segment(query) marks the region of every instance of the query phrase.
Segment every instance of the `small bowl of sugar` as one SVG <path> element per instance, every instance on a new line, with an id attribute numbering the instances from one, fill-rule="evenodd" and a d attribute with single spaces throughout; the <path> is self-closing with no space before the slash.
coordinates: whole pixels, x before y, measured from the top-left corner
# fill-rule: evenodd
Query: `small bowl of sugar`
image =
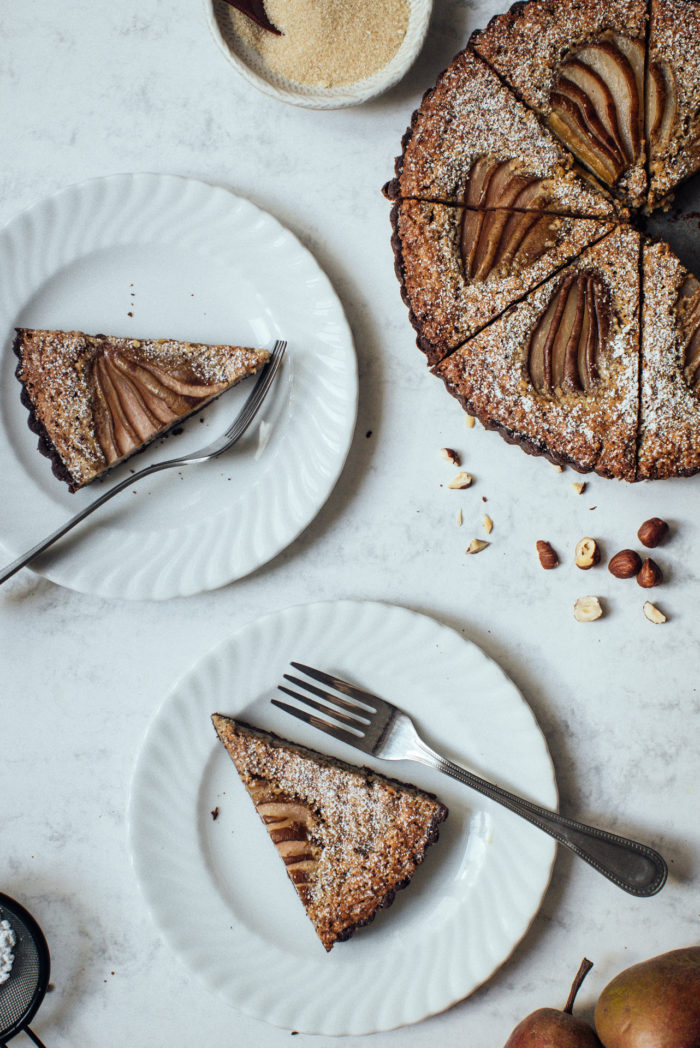
<path id="1" fill-rule="evenodd" d="M 387 91 L 403 77 L 417 57 L 424 43 L 434 0 L 264 0 L 264 8 L 269 21 L 280 31 L 278 35 L 265 29 L 224 0 L 204 0 L 207 20 L 214 39 L 224 56 L 247 81 L 263 92 L 283 102 L 312 109 L 335 109 L 358 105 Z"/>

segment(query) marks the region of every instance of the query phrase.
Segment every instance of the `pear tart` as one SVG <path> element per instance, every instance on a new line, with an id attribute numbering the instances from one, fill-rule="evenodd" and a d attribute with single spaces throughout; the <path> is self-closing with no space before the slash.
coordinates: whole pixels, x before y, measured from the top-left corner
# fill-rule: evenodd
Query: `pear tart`
<path id="1" fill-rule="evenodd" d="M 396 176 L 383 190 L 390 199 L 411 198 L 489 208 L 511 207 L 586 217 L 615 218 L 622 210 L 599 186 L 590 184 L 575 168 L 574 159 L 477 54 L 469 48 L 458 55 L 449 68 L 441 75 L 435 88 L 426 94 L 403 140 L 403 152 L 396 162 Z"/>
<path id="2" fill-rule="evenodd" d="M 649 145 L 650 177 L 649 208 L 666 205 L 674 189 L 700 168 L 700 0 L 651 0 L 647 93 L 647 122 Z"/>
<path id="3" fill-rule="evenodd" d="M 646 200 L 646 190 L 644 110 L 647 0 L 578 0 L 574 3 L 560 0 L 529 0 L 494 18 L 485 30 L 475 33 L 471 45 L 528 106 L 533 108 L 570 151 L 602 184 L 614 190 L 627 205 L 639 208 Z"/>
<path id="4" fill-rule="evenodd" d="M 211 716 L 217 733 L 225 746 L 325 949 L 329 952 L 335 943 L 348 939 L 358 927 L 370 923 L 380 909 L 392 904 L 396 891 L 406 887 L 425 857 L 426 849 L 438 839 L 438 825 L 446 819 L 449 810 L 432 795 L 366 769 L 349 765 L 222 715 Z"/>
<path id="5" fill-rule="evenodd" d="M 170 340 L 139 340 L 71 332 L 18 329 L 14 349 L 19 359 L 16 375 L 22 384 L 22 400 L 30 411 L 29 426 L 40 435 L 39 449 L 52 460 L 54 475 L 67 482 L 72 492 L 90 483 L 107 470 L 144 448 L 149 442 L 247 376 L 256 372 L 270 357 L 267 351 L 224 345 L 210 346 Z"/>
<path id="6" fill-rule="evenodd" d="M 392 220 L 396 271 L 411 320 L 418 334 L 417 343 L 433 365 L 593 243 L 612 230 L 612 224 L 594 220 L 576 219 L 535 211 L 496 210 L 483 211 L 405 199 L 394 206 Z"/>
<path id="7" fill-rule="evenodd" d="M 640 235 L 630 227 L 620 227 L 580 254 L 575 260 L 440 363 L 434 371 L 470 413 L 479 417 L 486 428 L 498 430 L 510 443 L 519 443 L 529 454 L 544 454 L 553 462 L 570 464 L 580 472 L 594 471 L 605 477 L 635 480 L 638 413 L 639 306 L 640 296 Z"/>
<path id="8" fill-rule="evenodd" d="M 644 245 L 644 276 L 645 296 L 642 313 L 642 344 L 640 430 L 638 456 L 638 479 L 661 479 L 678 475 L 690 475 L 700 472 L 700 282 L 685 268 L 667 245 L 661 243 Z"/>

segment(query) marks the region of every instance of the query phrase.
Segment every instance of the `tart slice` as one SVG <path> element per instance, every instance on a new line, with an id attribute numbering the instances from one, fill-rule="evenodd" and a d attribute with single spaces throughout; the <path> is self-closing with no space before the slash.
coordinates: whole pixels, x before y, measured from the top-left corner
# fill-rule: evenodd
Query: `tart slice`
<path id="1" fill-rule="evenodd" d="M 436 366 L 435 372 L 470 414 L 479 416 L 486 428 L 498 430 L 509 443 L 519 443 L 527 453 L 546 456 L 553 462 L 570 464 L 577 470 L 630 481 L 635 479 L 638 406 L 639 306 L 640 235 L 629 226 L 621 226 L 587 249 L 573 262 Z"/>
<path id="2" fill-rule="evenodd" d="M 349 765 L 222 715 L 211 716 L 218 735 L 230 755 L 325 949 L 329 952 L 336 942 L 347 940 L 358 927 L 372 922 L 378 910 L 392 904 L 396 891 L 407 886 L 424 857 L 427 847 L 438 839 L 438 825 L 446 819 L 449 810 L 432 795 L 366 769 Z"/>
<path id="3" fill-rule="evenodd" d="M 687 476 L 700 472 L 700 282 L 688 271 L 665 243 L 644 244 L 644 300 L 642 312 L 642 337 L 640 428 L 638 456 L 638 479 L 661 479 L 673 476 Z"/>
<path id="4" fill-rule="evenodd" d="M 619 206 L 596 184 L 587 181 L 574 168 L 573 158 L 481 58 L 468 48 L 460 53 L 440 77 L 435 88 L 426 94 L 403 140 L 403 152 L 396 162 L 396 177 L 383 190 L 390 199 L 412 198 L 484 208 L 515 208 L 519 210 L 537 210 L 584 217 L 615 218 L 620 212 Z"/>
<path id="5" fill-rule="evenodd" d="M 433 365 L 492 320 L 613 228 L 612 224 L 590 219 L 578 219 L 534 211 L 496 210 L 484 211 L 414 200 L 404 200 L 394 206 L 392 214 L 395 268 L 411 321 L 418 334 L 417 343 Z"/>
<path id="6" fill-rule="evenodd" d="M 242 379 L 254 373 L 269 359 L 268 351 L 225 345 L 210 346 L 166 339 L 139 340 L 73 332 L 18 329 L 14 349 L 19 359 L 16 374 L 22 385 L 22 401 L 30 412 L 29 425 L 39 436 L 39 450 L 52 460 L 54 474 L 76 491 L 144 447 L 156 437 L 201 408 Z"/>
<path id="7" fill-rule="evenodd" d="M 533 108 L 583 165 L 630 206 L 639 207 L 646 201 L 646 184 L 644 127 L 646 31 L 646 0 L 578 0 L 574 5 L 556 0 L 530 0 L 516 4 L 506 13 L 495 17 L 484 30 L 475 34 L 471 44 L 527 105 Z"/>
<path id="8" fill-rule="evenodd" d="M 649 208 L 669 202 L 669 197 L 676 187 L 700 168 L 700 2 L 696 0 L 651 0 L 651 13 L 647 86 L 647 132 L 649 141 L 650 175 Z"/>

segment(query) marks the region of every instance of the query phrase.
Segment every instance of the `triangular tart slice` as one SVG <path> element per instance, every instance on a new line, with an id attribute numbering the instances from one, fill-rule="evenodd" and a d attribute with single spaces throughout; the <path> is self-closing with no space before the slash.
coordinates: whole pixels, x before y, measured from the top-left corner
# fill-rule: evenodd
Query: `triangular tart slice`
<path id="1" fill-rule="evenodd" d="M 532 107 L 580 162 L 629 206 L 638 207 L 646 201 L 645 139 L 644 116 L 647 0 L 577 0 L 576 4 L 550 0 L 531 0 L 513 5 L 509 11 L 494 18 L 484 30 L 473 35 L 471 45 L 528 106 Z"/>
<path id="2" fill-rule="evenodd" d="M 581 253 L 577 259 L 445 359 L 434 371 L 470 414 L 478 416 L 487 429 L 496 429 L 509 443 L 518 443 L 529 454 L 546 455 L 552 462 L 569 464 L 579 471 L 631 481 L 635 479 L 638 408 L 639 312 L 640 294 L 640 234 L 628 226 L 621 226 Z"/>
<path id="3" fill-rule="evenodd" d="M 616 218 L 625 212 L 592 178 L 589 183 L 574 167 L 574 159 L 479 56 L 469 48 L 459 54 L 423 99 L 402 142 L 403 152 L 396 162 L 396 176 L 383 190 L 390 199 L 412 198 L 447 203 L 456 203 L 481 209 L 506 208 L 545 211 L 583 217 Z"/>
<path id="4" fill-rule="evenodd" d="M 638 480 L 662 479 L 674 476 L 687 476 L 700 472 L 700 282 L 685 268 L 666 243 L 646 243 L 643 250 L 644 266 L 644 301 L 642 313 L 642 338 L 640 428 L 638 458 Z"/>
<path id="5" fill-rule="evenodd" d="M 218 735 L 230 755 L 320 939 L 327 952 L 337 942 L 347 940 L 357 928 L 372 921 L 379 910 L 391 904 L 396 891 L 407 886 L 425 856 L 426 848 L 438 839 L 438 827 L 449 811 L 432 795 L 364 768 L 352 766 L 220 714 L 211 716 Z"/>
<path id="6" fill-rule="evenodd" d="M 392 215 L 395 268 L 412 324 L 418 333 L 417 342 L 432 366 L 589 246 L 614 228 L 612 224 L 593 219 L 581 219 L 533 211 L 497 210 L 485 211 L 415 200 L 402 200 L 394 205 Z"/>
<path id="7" fill-rule="evenodd" d="M 647 130 L 649 142 L 650 172 L 649 208 L 654 208 L 661 203 L 668 204 L 674 189 L 700 168 L 700 2 L 696 0 L 651 0 L 647 93 Z"/>
<path id="8" fill-rule="evenodd" d="M 54 473 L 74 491 L 93 481 L 107 470 L 144 448 L 148 443 L 246 377 L 256 372 L 269 359 L 268 351 L 228 345 L 204 345 L 167 339 L 143 340 L 51 330 L 18 329 L 14 347 L 19 360 L 16 373 L 22 385 L 22 401 L 30 411 L 29 426 L 40 436 L 39 449 L 52 460 Z"/>

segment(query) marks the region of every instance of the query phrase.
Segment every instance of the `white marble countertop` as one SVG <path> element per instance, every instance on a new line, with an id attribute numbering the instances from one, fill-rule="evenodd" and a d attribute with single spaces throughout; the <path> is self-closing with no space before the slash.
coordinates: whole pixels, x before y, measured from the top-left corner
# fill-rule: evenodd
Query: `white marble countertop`
<path id="1" fill-rule="evenodd" d="M 517 683 L 547 736 L 565 813 L 653 844 L 667 857 L 671 873 L 666 888 L 650 901 L 630 898 L 562 849 L 541 911 L 513 955 L 480 990 L 448 1011 L 410 1028 L 369 1036 L 376 1048 L 466 1044 L 500 1048 L 516 1021 L 541 1004 L 561 1007 L 582 956 L 596 963 L 578 998 L 581 1014 L 589 1016 L 600 988 L 623 967 L 656 953 L 698 942 L 699 796 L 696 741 L 700 707 L 697 672 L 699 555 L 697 515 L 700 478 L 630 487 L 593 477 L 580 497 L 571 488 L 576 475 L 529 457 L 479 427 L 467 431 L 460 407 L 428 372 L 415 343 L 393 273 L 387 204 L 380 194 L 411 113 L 440 70 L 497 8 L 458 0 L 440 0 L 425 50 L 406 79 L 386 97 L 357 109 L 317 113 L 278 104 L 241 81 L 214 48 L 199 0 L 101 2 L 28 0 L 3 6 L 1 221 L 65 185 L 105 173 L 147 171 L 181 174 L 227 187 L 275 215 L 309 247 L 334 283 L 354 331 L 360 370 L 360 408 L 355 438 L 340 483 L 312 525 L 285 551 L 253 575 L 213 593 L 161 603 L 107 601 L 64 590 L 25 570 L 1 590 L 3 695 L 0 830 L 0 888 L 28 907 L 45 930 L 51 950 L 53 987 L 33 1025 L 49 1048 L 252 1044 L 270 1048 L 287 1043 L 290 1033 L 242 1015 L 205 990 L 162 943 L 139 893 L 125 846 L 125 804 L 133 759 L 156 705 L 194 661 L 238 626 L 283 606 L 339 597 L 393 602 L 435 616 L 481 646 Z M 572 565 L 574 545 L 586 533 L 598 538 L 605 554 L 633 545 L 640 522 L 655 514 L 671 522 L 671 539 L 657 552 L 667 580 L 656 593 L 669 622 L 653 627 L 642 615 L 643 594 L 633 582 L 617 582 L 602 568 L 582 576 Z M 468 492 L 447 491 L 439 448 L 458 448 L 476 482 Z M 573 621 L 572 601 L 590 591 L 605 599 L 605 617 L 591 625 Z M 463 555 L 486 510 L 495 522 L 489 549 L 475 557 Z M 558 571 L 544 573 L 533 551 L 538 538 L 549 538 L 563 559 Z"/>

